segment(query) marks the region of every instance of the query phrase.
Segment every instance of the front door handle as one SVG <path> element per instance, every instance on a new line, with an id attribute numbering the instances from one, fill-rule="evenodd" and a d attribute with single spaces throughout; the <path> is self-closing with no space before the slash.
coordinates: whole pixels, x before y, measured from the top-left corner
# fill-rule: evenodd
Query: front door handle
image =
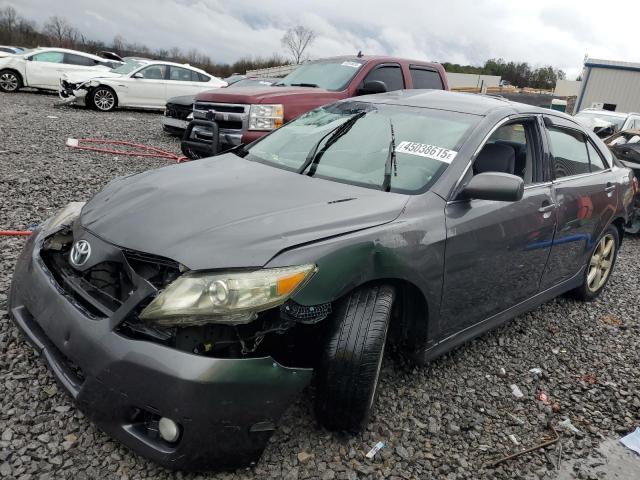
<path id="1" fill-rule="evenodd" d="M 538 211 L 544 215 L 542 215 L 544 219 L 549 219 L 553 211 L 556 207 L 556 203 L 547 203 L 546 200 L 538 210 Z"/>
<path id="2" fill-rule="evenodd" d="M 603 190 L 606 192 L 611 192 L 615 190 L 616 186 L 614 185 L 609 185 Z"/>

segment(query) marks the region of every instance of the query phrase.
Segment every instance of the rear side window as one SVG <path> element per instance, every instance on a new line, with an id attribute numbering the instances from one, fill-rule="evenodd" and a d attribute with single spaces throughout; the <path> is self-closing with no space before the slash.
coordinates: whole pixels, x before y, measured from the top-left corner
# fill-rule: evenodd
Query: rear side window
<path id="1" fill-rule="evenodd" d="M 606 164 L 599 153 L 593 145 L 589 142 L 587 142 L 587 145 L 591 167 L 591 171 L 599 171 L 603 170 L 607 168 Z"/>
<path id="2" fill-rule="evenodd" d="M 52 51 L 47 51 L 49 52 L 44 52 L 37 54 L 32 57 L 32 61 L 42 62 L 59 63 L 63 63 L 64 59 L 64 53 Z"/>
<path id="3" fill-rule="evenodd" d="M 594 172 L 604 169 L 604 163 L 597 153 L 593 151 L 593 164 L 590 158 L 588 147 L 592 148 L 582 133 L 573 130 L 550 127 L 548 130 L 551 152 L 554 162 L 555 177 L 560 178 Z"/>
<path id="4" fill-rule="evenodd" d="M 387 88 L 387 91 L 399 90 L 404 88 L 404 81 L 401 69 L 399 65 L 384 65 L 376 68 L 368 74 L 364 81 L 364 82 L 375 81 L 380 81 L 384 82 Z"/>
<path id="5" fill-rule="evenodd" d="M 67 64 L 83 66 L 94 66 L 99 63 L 94 60 L 87 57 L 82 56 L 73 54 L 65 53 L 64 56 L 64 63 Z"/>
<path id="6" fill-rule="evenodd" d="M 165 74 L 167 66 L 165 65 L 152 65 L 142 69 L 139 73 L 142 74 L 143 78 L 146 79 L 161 80 L 165 78 Z"/>
<path id="7" fill-rule="evenodd" d="M 414 89 L 443 89 L 443 84 L 439 73 L 435 71 L 412 66 L 410 68 L 410 72 Z"/>
<path id="8" fill-rule="evenodd" d="M 192 73 L 197 73 L 184 68 L 172 66 L 170 68 L 170 75 L 169 79 L 176 81 L 192 81 Z"/>

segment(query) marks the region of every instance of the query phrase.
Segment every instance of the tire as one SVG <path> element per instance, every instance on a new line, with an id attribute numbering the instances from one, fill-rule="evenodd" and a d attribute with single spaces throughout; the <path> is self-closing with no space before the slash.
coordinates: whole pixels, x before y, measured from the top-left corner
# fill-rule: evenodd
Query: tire
<path id="1" fill-rule="evenodd" d="M 383 285 L 358 288 L 342 299 L 329 319 L 329 332 L 320 363 L 316 373 L 316 389 L 315 410 L 318 421 L 328 430 L 357 432 L 365 426 L 371 413 L 375 400 L 379 375 L 388 331 L 395 291 L 392 287 Z"/>
<path id="2" fill-rule="evenodd" d="M 0 91 L 7 93 L 12 93 L 17 91 L 24 86 L 20 74 L 12 70 L 6 69 L 0 71 Z"/>
<path id="3" fill-rule="evenodd" d="M 618 229 L 613 225 L 609 225 L 602 234 L 591 253 L 587 262 L 586 269 L 581 286 L 571 291 L 571 295 L 575 298 L 582 301 L 589 301 L 593 300 L 599 296 L 606 286 L 610 278 L 614 268 L 620 243 L 620 237 Z M 603 270 L 606 266 L 606 272 Z"/>
<path id="4" fill-rule="evenodd" d="M 115 91 L 109 87 L 101 85 L 91 91 L 89 95 L 89 100 L 91 107 L 99 111 L 107 112 L 113 110 L 117 107 L 118 101 Z"/>

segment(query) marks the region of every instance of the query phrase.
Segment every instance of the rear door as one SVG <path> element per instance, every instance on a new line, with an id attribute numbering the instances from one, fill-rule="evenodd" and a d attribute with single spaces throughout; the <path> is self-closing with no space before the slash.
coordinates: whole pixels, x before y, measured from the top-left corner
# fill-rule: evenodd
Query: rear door
<path id="1" fill-rule="evenodd" d="M 192 95 L 208 89 L 213 88 L 209 83 L 200 81 L 200 74 L 192 70 L 186 68 L 170 65 L 168 79 L 166 86 L 166 99 L 168 99 L 177 96 L 188 95 Z"/>
<path id="2" fill-rule="evenodd" d="M 523 178 L 525 185 L 523 198 L 515 202 L 455 199 L 446 203 L 445 214 L 447 232 L 444 281 L 441 310 L 441 329 L 451 334 L 460 331 L 518 304 L 539 292 L 541 279 L 548 257 L 555 227 L 555 218 L 551 186 L 543 152 L 541 121 L 538 116 L 523 116 L 510 119 L 495 129 L 477 155 L 471 168 L 461 180 L 461 184 L 467 183 L 478 170 L 484 159 L 491 160 L 491 155 L 483 154 L 483 150 L 498 150 L 513 156 L 514 162 L 499 171 L 491 167 L 480 169 L 485 172 L 495 171 L 517 175 Z"/>
<path id="3" fill-rule="evenodd" d="M 598 148 L 580 127 L 570 121 L 556 117 L 545 117 L 545 127 L 549 151 L 552 160 L 554 200 L 557 208 L 557 229 L 549 259 L 542 282 L 542 288 L 548 288 L 570 279 L 579 273 L 584 266 L 602 231 L 612 219 L 617 207 L 616 181 L 607 161 Z"/>
<path id="4" fill-rule="evenodd" d="M 46 51 L 30 56 L 25 65 L 27 85 L 33 87 L 52 89 L 58 89 L 59 85 L 59 80 L 64 71 L 64 52 L 56 51 Z"/>

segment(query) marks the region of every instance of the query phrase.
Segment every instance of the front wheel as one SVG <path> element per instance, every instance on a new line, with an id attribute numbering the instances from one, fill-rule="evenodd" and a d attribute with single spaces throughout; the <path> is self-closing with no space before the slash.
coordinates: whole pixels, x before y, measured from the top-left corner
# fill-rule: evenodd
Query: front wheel
<path id="1" fill-rule="evenodd" d="M 116 94 L 113 89 L 105 86 L 99 86 L 93 90 L 90 95 L 90 105 L 97 109 L 97 110 L 106 112 L 115 109 L 117 105 L 117 98 Z"/>
<path id="2" fill-rule="evenodd" d="M 369 419 L 375 400 L 394 297 L 394 290 L 391 286 L 379 285 L 358 288 L 341 300 L 330 318 L 330 331 L 317 374 L 317 383 L 315 409 L 318 421 L 329 430 L 343 430 L 355 432 L 361 430 Z"/>
<path id="3" fill-rule="evenodd" d="M 22 80 L 19 74 L 14 71 L 10 70 L 2 70 L 0 73 L 0 91 L 7 93 L 11 93 L 19 90 L 22 86 Z"/>
<path id="4" fill-rule="evenodd" d="M 593 250 L 586 266 L 586 271 L 581 286 L 572 291 L 574 297 L 580 300 L 587 301 L 595 299 L 602 291 L 606 285 L 609 279 L 614 267 L 620 243 L 620 237 L 618 229 L 613 225 L 609 225 L 600 238 Z"/>

